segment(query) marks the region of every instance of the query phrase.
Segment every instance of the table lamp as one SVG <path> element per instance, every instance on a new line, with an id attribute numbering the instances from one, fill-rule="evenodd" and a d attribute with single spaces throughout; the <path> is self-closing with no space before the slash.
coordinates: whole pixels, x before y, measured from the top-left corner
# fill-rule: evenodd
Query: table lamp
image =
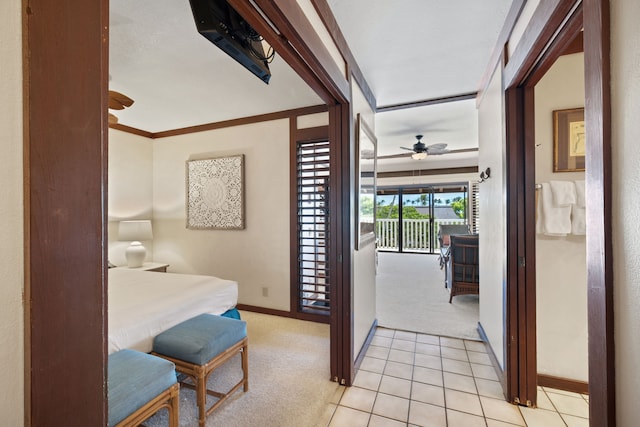
<path id="1" fill-rule="evenodd" d="M 153 239 L 151 220 L 132 220 L 130 221 L 122 221 L 119 223 L 118 236 L 118 241 L 131 241 L 131 243 L 125 252 L 128 267 L 131 268 L 141 267 L 142 266 L 146 256 L 146 249 L 141 242 Z"/>

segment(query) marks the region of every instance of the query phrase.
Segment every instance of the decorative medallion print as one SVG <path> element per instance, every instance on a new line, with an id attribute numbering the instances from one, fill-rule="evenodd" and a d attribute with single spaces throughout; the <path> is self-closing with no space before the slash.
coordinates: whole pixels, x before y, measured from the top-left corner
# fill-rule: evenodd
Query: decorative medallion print
<path id="1" fill-rule="evenodd" d="M 200 160 L 192 160 L 187 162 L 187 229 L 244 229 L 244 216 L 243 172 L 244 155 L 236 156 L 224 157 Z"/>

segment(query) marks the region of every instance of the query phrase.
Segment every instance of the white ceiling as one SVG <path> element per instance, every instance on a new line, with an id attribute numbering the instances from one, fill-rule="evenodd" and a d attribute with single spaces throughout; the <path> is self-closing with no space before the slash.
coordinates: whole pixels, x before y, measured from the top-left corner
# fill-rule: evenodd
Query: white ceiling
<path id="1" fill-rule="evenodd" d="M 197 33 L 188 0 L 110 0 L 110 88 L 124 93 L 135 100 L 134 106 L 116 113 L 121 124 L 151 132 L 157 132 L 313 105 L 322 104 L 319 99 L 278 55 L 270 65 L 272 76 L 269 86 L 263 83 L 203 37 Z M 327 0 L 350 48 L 376 98 L 378 107 L 459 95 L 476 92 L 512 0 Z M 425 134 L 425 144 L 446 143 L 449 149 L 477 147 L 477 116 L 474 99 L 379 113 L 376 117 L 376 133 L 380 155 L 402 153 L 400 146 L 411 147 L 417 134 Z M 402 167 L 399 160 L 382 160 L 378 168 L 416 168 L 416 162 L 420 162 L 419 168 L 450 167 L 475 163 L 477 156 L 466 154 L 433 155 Z"/>

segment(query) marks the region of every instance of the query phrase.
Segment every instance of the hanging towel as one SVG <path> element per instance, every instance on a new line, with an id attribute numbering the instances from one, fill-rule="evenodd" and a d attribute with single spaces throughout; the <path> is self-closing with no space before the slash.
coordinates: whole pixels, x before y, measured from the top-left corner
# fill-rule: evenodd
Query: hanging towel
<path id="1" fill-rule="evenodd" d="M 539 233 L 551 236 L 565 236 L 572 232 L 571 221 L 571 206 L 563 206 L 559 207 L 554 204 L 550 183 L 542 183 L 540 210 L 538 218 L 538 225 L 537 229 Z"/>
<path id="2" fill-rule="evenodd" d="M 572 234 L 577 235 L 586 235 L 586 209 L 577 205 L 572 205 L 572 216 L 571 220 Z"/>
<path id="3" fill-rule="evenodd" d="M 553 201 L 555 205 L 559 207 L 571 205 L 576 203 L 576 189 L 574 181 L 550 181 L 551 191 L 553 195 Z"/>
<path id="4" fill-rule="evenodd" d="M 579 181 L 575 181 L 576 193 L 576 206 L 580 208 L 584 208 L 586 206 L 585 191 L 585 181 L 583 180 L 577 180 Z"/>

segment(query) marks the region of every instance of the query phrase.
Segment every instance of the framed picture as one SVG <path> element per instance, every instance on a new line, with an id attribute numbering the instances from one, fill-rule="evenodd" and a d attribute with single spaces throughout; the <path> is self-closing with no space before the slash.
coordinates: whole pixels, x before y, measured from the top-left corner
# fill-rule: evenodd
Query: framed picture
<path id="1" fill-rule="evenodd" d="M 584 108 L 577 108 L 575 109 L 557 110 L 553 112 L 554 136 L 554 151 L 553 172 L 565 172 L 584 171 L 585 167 L 586 139 L 584 115 Z"/>
<path id="2" fill-rule="evenodd" d="M 233 156 L 187 161 L 187 193 L 186 198 L 187 220 L 187 229 L 244 229 L 245 225 L 244 214 L 244 155 L 239 155 Z"/>
<path id="3" fill-rule="evenodd" d="M 357 155 L 356 164 L 356 191 L 358 195 L 355 202 L 356 222 L 356 236 L 355 249 L 358 250 L 366 245 L 375 241 L 375 210 L 376 188 L 376 163 L 377 141 L 372 130 L 363 119 L 359 113 L 356 120 L 356 151 Z"/>

